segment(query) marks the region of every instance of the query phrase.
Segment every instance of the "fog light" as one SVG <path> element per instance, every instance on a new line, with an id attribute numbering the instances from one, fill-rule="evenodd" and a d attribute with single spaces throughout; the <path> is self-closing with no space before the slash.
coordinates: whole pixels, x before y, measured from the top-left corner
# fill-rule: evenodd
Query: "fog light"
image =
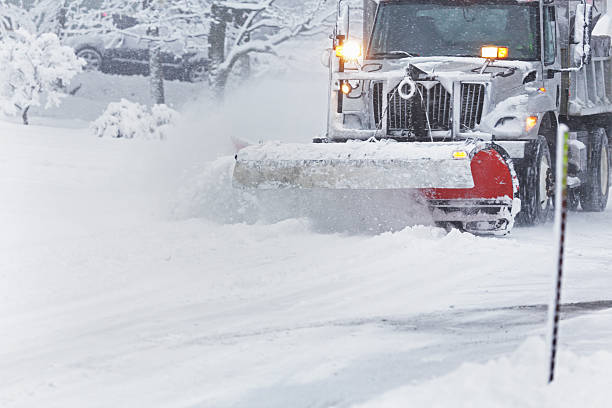
<path id="1" fill-rule="evenodd" d="M 352 86 L 347 82 L 343 82 L 341 85 L 341 92 L 346 95 L 349 95 L 352 91 Z"/>
<path id="2" fill-rule="evenodd" d="M 457 152 L 453 152 L 453 158 L 456 159 L 460 160 L 461 159 L 467 159 L 468 157 L 468 156 L 467 152 L 463 151 L 455 151 Z"/>

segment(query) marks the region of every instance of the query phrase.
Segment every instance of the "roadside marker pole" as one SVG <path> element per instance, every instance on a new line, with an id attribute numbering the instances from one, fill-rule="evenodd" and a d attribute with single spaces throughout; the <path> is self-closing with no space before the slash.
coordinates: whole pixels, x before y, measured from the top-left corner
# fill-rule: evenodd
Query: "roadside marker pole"
<path id="1" fill-rule="evenodd" d="M 548 383 L 552 383 L 554 379 L 556 356 L 558 339 L 561 291 L 563 271 L 564 249 L 566 231 L 567 211 L 567 191 L 569 130 L 567 126 L 560 124 L 557 137 L 555 191 L 555 218 L 554 229 L 555 251 L 555 265 L 554 284 L 552 296 L 548 308 L 548 331 L 547 335 L 548 355 Z"/>

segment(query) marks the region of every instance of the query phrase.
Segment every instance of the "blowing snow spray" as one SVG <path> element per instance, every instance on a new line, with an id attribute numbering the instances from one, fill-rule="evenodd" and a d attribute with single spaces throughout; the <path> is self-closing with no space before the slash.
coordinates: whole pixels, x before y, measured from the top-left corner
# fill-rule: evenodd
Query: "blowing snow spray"
<path id="1" fill-rule="evenodd" d="M 548 366 L 547 374 L 549 384 L 554 380 L 554 374 L 558 337 L 558 332 L 560 313 L 560 303 L 563 269 L 564 247 L 566 231 L 567 209 L 567 187 L 568 165 L 568 152 L 569 130 L 567 126 L 561 125 L 558 131 L 557 141 L 556 164 L 555 211 L 554 237 L 555 243 L 555 264 L 554 283 L 551 300 L 548 309 Z"/>

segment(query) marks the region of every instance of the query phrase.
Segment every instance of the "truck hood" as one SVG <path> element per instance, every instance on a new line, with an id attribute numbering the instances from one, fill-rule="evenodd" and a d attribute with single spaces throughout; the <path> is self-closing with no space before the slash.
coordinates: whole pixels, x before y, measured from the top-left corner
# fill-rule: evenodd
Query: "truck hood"
<path id="1" fill-rule="evenodd" d="M 389 70 L 400 69 L 410 64 L 418 66 L 427 71 L 448 72 L 456 71 L 465 72 L 475 68 L 479 68 L 483 66 L 485 59 L 473 57 L 414 57 L 410 58 L 375 60 L 365 60 L 364 65 L 373 64 L 381 64 L 385 71 Z M 494 62 L 494 66 L 507 68 L 513 67 L 523 71 L 527 71 L 535 67 L 540 63 L 536 62 L 509 60 L 499 60 Z"/>
<path id="2" fill-rule="evenodd" d="M 388 78 L 397 76 L 398 80 L 403 77 L 408 69 L 415 69 L 421 78 L 427 77 L 441 82 L 444 87 L 451 92 L 453 81 L 473 81 L 490 83 L 491 87 L 490 97 L 493 105 L 510 97 L 524 93 L 526 86 L 541 87 L 537 81 L 542 77 L 538 73 L 540 66 L 539 62 L 513 61 L 496 61 L 487 68 L 484 73 L 480 74 L 481 69 L 486 61 L 482 58 L 464 57 L 415 57 L 395 60 L 367 60 L 363 66 L 363 70 L 378 73 Z"/>
<path id="3" fill-rule="evenodd" d="M 485 63 L 485 59 L 466 57 L 416 57 L 396 60 L 367 60 L 362 68 L 364 72 L 369 72 L 374 76 L 380 75 L 381 79 L 400 82 L 409 71 L 415 81 L 431 80 L 439 81 L 450 93 L 453 89 L 453 84 L 459 81 L 464 82 L 475 82 L 486 83 L 488 88 L 487 95 L 488 103 L 478 130 L 490 133 L 501 134 L 497 126 L 501 118 L 516 118 L 516 124 L 524 123 L 525 116 L 552 109 L 553 100 L 547 95 L 538 93 L 538 89 L 543 86 L 541 74 L 541 66 L 539 62 L 508 61 L 496 61 L 487 67 L 484 73 L 480 73 Z M 520 134 L 522 128 L 520 125 L 506 136 Z"/>
<path id="4" fill-rule="evenodd" d="M 380 72 L 385 72 L 389 74 L 394 71 L 399 71 L 397 75 L 402 76 L 406 69 L 412 66 L 432 77 L 449 80 L 459 80 L 468 77 L 482 81 L 498 82 L 501 78 L 505 88 L 511 88 L 515 85 L 522 85 L 529 74 L 536 74 L 539 67 L 539 62 L 511 61 L 496 61 L 487 68 L 484 73 L 480 74 L 481 69 L 486 61 L 482 58 L 464 57 L 416 57 L 397 60 L 368 61 L 363 67 L 367 70 L 369 66 L 381 66 Z"/>

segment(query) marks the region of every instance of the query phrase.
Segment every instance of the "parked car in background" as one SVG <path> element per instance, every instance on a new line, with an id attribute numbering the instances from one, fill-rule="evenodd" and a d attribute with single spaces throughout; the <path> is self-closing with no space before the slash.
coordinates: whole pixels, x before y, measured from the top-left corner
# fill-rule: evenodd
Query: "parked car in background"
<path id="1" fill-rule="evenodd" d="M 124 75 L 149 75 L 149 57 L 150 41 L 143 37 L 147 36 L 146 27 L 142 25 L 134 18 L 127 16 L 114 15 L 108 17 L 113 19 L 113 24 L 120 32 L 100 34 L 76 35 L 65 38 L 64 43 L 73 47 L 77 55 L 87 62 L 85 70 Z M 206 79 L 209 67 L 209 61 L 206 53 L 187 51 L 183 42 L 178 41 L 165 44 L 162 53 L 162 64 L 165 78 L 194 82 L 202 81 Z"/>

